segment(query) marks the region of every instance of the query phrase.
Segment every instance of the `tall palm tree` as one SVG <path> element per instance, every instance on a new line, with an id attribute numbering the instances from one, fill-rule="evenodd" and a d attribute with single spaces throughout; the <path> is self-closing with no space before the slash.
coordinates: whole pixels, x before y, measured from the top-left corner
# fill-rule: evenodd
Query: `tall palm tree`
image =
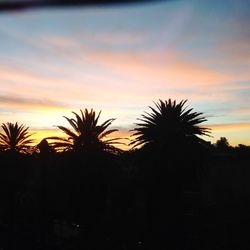
<path id="1" fill-rule="evenodd" d="M 95 111 L 86 109 L 84 111 L 80 110 L 80 115 L 74 112 L 71 112 L 75 115 L 75 119 L 64 116 L 73 129 L 72 130 L 63 126 L 56 126 L 64 132 L 67 136 L 66 138 L 62 137 L 49 137 L 45 139 L 53 140 L 55 141 L 49 144 L 59 151 L 66 151 L 70 150 L 79 152 L 80 151 L 93 150 L 116 151 L 120 150 L 113 146 L 115 144 L 122 144 L 116 140 L 121 139 L 119 138 L 105 139 L 105 137 L 118 130 L 116 129 L 106 130 L 111 124 L 115 119 L 109 119 L 104 122 L 100 125 L 97 124 L 101 113 L 101 111 L 96 115 Z"/>
<path id="2" fill-rule="evenodd" d="M 28 131 L 29 128 L 22 124 L 20 125 L 16 122 L 17 123 L 13 123 L 7 122 L 8 123 L 3 123 L 1 126 L 3 130 L 3 133 L 0 133 L 0 148 L 4 151 L 9 151 L 13 152 L 26 153 L 31 146 L 30 145 L 33 141 L 34 140 L 30 139 L 31 134 Z"/>
<path id="3" fill-rule="evenodd" d="M 175 100 L 174 101 L 170 99 L 165 101 L 159 100 L 159 103 L 154 103 L 156 107 L 149 107 L 152 112 L 150 113 L 146 112 L 138 120 L 142 121 L 140 123 L 136 123 L 137 127 L 133 131 L 135 132 L 132 136 L 136 137 L 132 140 L 131 145 L 135 147 L 149 144 L 161 147 L 187 141 L 193 141 L 200 142 L 203 140 L 197 136 L 205 135 L 209 135 L 209 128 L 200 127 L 199 124 L 207 120 L 203 116 L 202 118 L 202 113 L 193 112 L 193 109 L 186 109 L 188 108 L 183 106 L 186 104 L 187 100 L 183 100 L 177 104 Z"/>

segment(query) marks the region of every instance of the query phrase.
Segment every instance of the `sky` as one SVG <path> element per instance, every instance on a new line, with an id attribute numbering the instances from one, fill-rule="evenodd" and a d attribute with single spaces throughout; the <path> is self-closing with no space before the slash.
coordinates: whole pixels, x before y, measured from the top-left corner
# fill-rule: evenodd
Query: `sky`
<path id="1" fill-rule="evenodd" d="M 118 136 L 129 136 L 129 131 L 135 127 L 136 120 L 145 111 L 149 111 L 149 106 L 154 106 L 154 101 L 171 99 L 179 101 L 188 99 L 187 105 L 198 112 L 202 112 L 207 119 L 203 126 L 212 128 L 212 137 L 205 139 L 214 142 L 221 137 L 226 137 L 231 145 L 244 144 L 250 145 L 250 0 L 229 0 L 225 1 L 209 0 L 171 0 L 165 1 L 118 5 L 59 8 L 44 8 L 0 13 L 0 122 L 17 122 L 26 124 L 35 135 L 37 142 L 44 137 L 58 134 L 57 125 L 69 126 L 63 116 L 73 117 L 72 111 L 79 112 L 80 109 L 93 108 L 97 111 L 102 110 L 100 122 L 110 118 L 116 118 L 111 127 L 119 129 Z"/>

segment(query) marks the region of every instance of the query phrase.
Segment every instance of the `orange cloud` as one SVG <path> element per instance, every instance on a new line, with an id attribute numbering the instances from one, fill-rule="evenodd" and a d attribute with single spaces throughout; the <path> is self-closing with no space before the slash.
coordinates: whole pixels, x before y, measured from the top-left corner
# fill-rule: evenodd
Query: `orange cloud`
<path id="1" fill-rule="evenodd" d="M 233 79 L 226 74 L 219 73 L 199 64 L 192 63 L 183 55 L 177 53 L 173 48 L 162 51 L 152 50 L 142 50 L 136 53 L 132 51 L 118 52 L 105 52 L 101 49 L 95 50 L 86 47 L 82 43 L 79 37 L 74 38 L 62 37 L 42 37 L 38 39 L 31 39 L 15 33 L 14 36 L 39 49 L 45 54 L 48 54 L 74 65 L 82 66 L 83 70 L 90 63 L 93 68 L 97 66 L 98 70 L 103 69 L 110 71 L 111 75 L 109 80 L 116 78 L 117 83 L 122 80 L 122 83 L 127 82 L 128 85 L 154 84 L 159 86 L 163 86 L 167 84 L 171 86 L 175 85 L 180 86 L 201 86 L 224 82 Z M 118 41 L 127 38 L 128 42 L 138 41 L 143 41 L 145 34 L 133 34 L 133 36 L 126 33 L 118 32 L 118 34 L 97 34 L 93 35 L 93 43 L 97 40 L 109 40 Z M 68 71 L 70 67 L 69 64 L 67 69 Z"/>
<path id="2" fill-rule="evenodd" d="M 165 51 L 150 50 L 146 51 L 132 52 L 103 52 L 103 50 L 93 50 L 86 48 L 80 43 L 79 38 L 55 37 L 51 37 L 47 40 L 36 41 L 36 46 L 42 49 L 44 55 L 52 54 L 52 58 L 59 58 L 64 64 L 59 65 L 51 59 L 49 69 L 52 68 L 54 73 L 58 74 L 54 77 L 22 68 L 14 68 L 10 65 L 0 70 L 0 80 L 2 83 L 2 90 L 11 94 L 19 93 L 29 98 L 29 94 L 34 98 L 43 96 L 56 102 L 61 102 L 68 101 L 73 108 L 88 103 L 116 103 L 120 100 L 127 101 L 137 100 L 137 102 L 144 103 L 160 98 L 165 98 L 170 96 L 175 96 L 183 98 L 191 98 L 197 100 L 203 100 L 228 99 L 228 93 L 209 93 L 203 89 L 217 86 L 216 90 L 225 88 L 224 82 L 232 81 L 232 75 L 219 73 L 207 67 L 190 62 L 182 55 L 173 50 Z M 183 88 L 191 89 L 194 88 L 192 92 L 186 92 L 182 94 Z M 128 35 L 120 33 L 120 38 Z M 59 51 L 54 50 L 58 45 Z M 144 36 L 137 35 L 140 39 Z M 61 73 L 67 75 L 65 76 L 60 76 Z M 8 87 L 13 83 L 13 88 Z M 27 41 L 33 44 L 35 41 Z M 44 69 L 48 68 L 46 63 Z"/>
<path id="3" fill-rule="evenodd" d="M 37 99 L 26 97 L 28 98 L 18 96 L 4 95 L 0 95 L 0 106 L 12 106 L 16 109 L 31 108 L 40 109 L 38 108 L 47 109 L 65 109 L 66 105 L 62 103 L 47 99 L 46 98 L 42 99 Z"/>
<path id="4" fill-rule="evenodd" d="M 212 125 L 207 124 L 206 126 L 212 129 L 212 131 L 222 131 L 235 130 L 250 129 L 250 123 L 226 123 L 224 124 L 210 124 Z"/>
<path id="5" fill-rule="evenodd" d="M 126 79 L 128 85 L 152 85 L 154 84 L 160 86 L 200 86 L 216 84 L 230 80 L 231 78 L 224 74 L 213 71 L 208 68 L 203 67 L 197 64 L 191 63 L 172 51 L 167 52 L 166 50 L 163 55 L 156 51 L 150 51 L 147 53 L 114 53 L 94 52 L 90 52 L 88 59 L 92 62 L 104 67 L 114 73 L 119 74 L 119 78 Z M 82 58 L 86 57 L 82 54 Z"/>

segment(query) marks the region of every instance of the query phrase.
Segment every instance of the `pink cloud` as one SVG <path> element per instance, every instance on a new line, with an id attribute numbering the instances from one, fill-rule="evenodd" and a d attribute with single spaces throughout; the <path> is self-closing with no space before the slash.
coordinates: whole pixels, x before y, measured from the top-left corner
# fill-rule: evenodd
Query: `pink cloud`
<path id="1" fill-rule="evenodd" d="M 250 123 L 227 123 L 223 124 L 224 123 L 220 124 L 210 124 L 212 125 L 207 124 L 206 126 L 212 129 L 213 130 L 219 131 L 236 130 L 246 129 L 250 129 Z"/>
<path id="2" fill-rule="evenodd" d="M 89 55 L 89 60 L 99 65 L 128 78 L 132 81 L 141 84 L 156 84 L 162 86 L 168 83 L 169 85 L 176 86 L 192 86 L 199 85 L 197 86 L 211 85 L 226 81 L 230 79 L 227 75 L 221 74 L 213 71 L 209 69 L 184 60 L 177 54 L 173 52 L 163 55 L 154 52 L 146 54 L 134 53 L 106 53 L 102 52 L 96 53 L 94 52 Z"/>

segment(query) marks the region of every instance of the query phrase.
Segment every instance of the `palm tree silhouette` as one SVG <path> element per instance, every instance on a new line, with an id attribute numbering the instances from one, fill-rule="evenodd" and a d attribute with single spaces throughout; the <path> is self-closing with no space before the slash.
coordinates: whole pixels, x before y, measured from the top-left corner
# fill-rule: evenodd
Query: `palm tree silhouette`
<path id="1" fill-rule="evenodd" d="M 174 100 L 169 99 L 164 101 L 162 99 L 155 103 L 155 107 L 149 107 L 152 112 L 146 112 L 142 115 L 133 131 L 133 139 L 130 144 L 135 148 L 141 146 L 138 150 L 138 161 L 142 170 L 142 177 L 144 185 L 147 202 L 148 224 L 153 236 L 154 241 L 159 243 L 162 249 L 170 248 L 175 249 L 181 249 L 183 240 L 182 228 L 185 200 L 184 190 L 188 187 L 193 187 L 196 180 L 192 175 L 198 175 L 201 164 L 202 146 L 204 141 L 198 136 L 209 135 L 210 129 L 198 126 L 206 120 L 201 113 L 194 112 L 192 108 L 185 107 L 187 100 L 183 100 L 178 103 Z M 168 237 L 166 241 L 166 235 L 161 233 L 168 229 Z"/>
<path id="2" fill-rule="evenodd" d="M 133 130 L 131 130 L 135 132 L 131 135 L 135 137 L 130 144 L 134 147 L 150 144 L 155 145 L 162 147 L 162 146 L 171 145 L 185 141 L 194 141 L 199 142 L 204 141 L 197 136 L 204 135 L 208 136 L 210 132 L 208 128 L 199 127 L 199 124 L 207 120 L 203 116 L 202 118 L 202 113 L 192 112 L 194 110 L 183 106 L 186 104 L 187 100 L 183 100 L 177 104 L 175 100 L 174 101 L 170 99 L 165 101 L 159 100 L 159 102 L 155 104 L 156 108 L 150 107 L 152 113 L 145 112 L 140 119 L 141 123 L 136 123 L 137 127 Z"/>
<path id="3" fill-rule="evenodd" d="M 26 153 L 31 146 L 29 144 L 33 142 L 33 141 L 34 140 L 30 139 L 31 134 L 28 131 L 29 128 L 22 124 L 20 125 L 16 122 L 17 123 L 13 123 L 7 122 L 8 123 L 3 123 L 1 126 L 3 130 L 3 133 L 0 133 L 0 148 L 4 151 L 9 151 L 13 152 Z"/>
<path id="4" fill-rule="evenodd" d="M 97 116 L 95 112 L 92 108 L 89 112 L 87 108 L 84 111 L 80 110 L 80 115 L 74 112 L 71 112 L 75 115 L 75 119 L 64 116 L 64 117 L 69 123 L 73 129 L 73 131 L 63 126 L 56 126 L 60 129 L 68 136 L 67 138 L 59 137 L 49 137 L 45 139 L 49 139 L 56 140 L 49 145 L 60 151 L 66 151 L 71 150 L 76 152 L 90 150 L 100 150 L 116 152 L 120 150 L 113 146 L 113 144 L 122 144 L 116 140 L 121 138 L 104 139 L 105 137 L 118 130 L 116 129 L 106 130 L 111 124 L 115 119 L 109 119 L 104 122 L 100 125 L 97 125 L 101 112 L 101 110 Z"/>

